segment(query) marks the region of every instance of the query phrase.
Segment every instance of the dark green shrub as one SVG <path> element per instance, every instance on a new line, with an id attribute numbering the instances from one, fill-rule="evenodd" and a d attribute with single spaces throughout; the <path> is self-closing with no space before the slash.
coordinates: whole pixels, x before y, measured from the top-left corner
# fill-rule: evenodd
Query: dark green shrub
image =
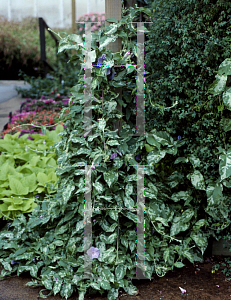
<path id="1" fill-rule="evenodd" d="M 231 57 L 230 46 L 230 21 L 231 3 L 227 1 L 215 1 L 205 0 L 201 1 L 189 0 L 174 0 L 170 1 L 156 1 L 152 3 L 153 21 L 149 28 L 150 32 L 148 36 L 149 40 L 145 49 L 146 54 L 145 61 L 145 69 L 152 74 L 146 76 L 147 86 L 150 90 L 151 98 L 154 105 L 162 106 L 164 110 L 164 115 L 149 103 L 146 95 L 146 131 L 154 128 L 166 130 L 174 137 L 180 136 L 187 142 L 180 150 L 186 154 L 193 154 L 201 160 L 201 166 L 199 170 L 204 174 L 206 179 L 218 177 L 217 165 L 218 160 L 216 147 L 222 146 L 227 150 L 227 144 L 231 142 L 229 133 L 225 133 L 220 123 L 222 117 L 228 117 L 230 112 L 223 108 L 221 99 L 217 96 L 213 97 L 207 93 L 208 87 L 214 80 L 218 67 L 225 58 Z M 174 105 L 175 101 L 179 103 L 170 111 L 166 108 Z"/>

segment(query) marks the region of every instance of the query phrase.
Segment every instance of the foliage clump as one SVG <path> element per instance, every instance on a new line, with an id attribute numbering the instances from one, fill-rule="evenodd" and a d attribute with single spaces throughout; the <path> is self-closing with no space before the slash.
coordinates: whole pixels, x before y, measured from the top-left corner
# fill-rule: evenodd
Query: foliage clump
<path id="1" fill-rule="evenodd" d="M 154 1 L 151 5 L 154 10 L 152 23 L 149 28 L 148 39 L 145 50 L 145 69 L 151 73 L 146 80 L 153 101 L 164 108 L 164 115 L 154 107 L 149 107 L 146 113 L 146 127 L 149 131 L 153 126 L 159 130 L 166 130 L 174 137 L 181 136 L 186 142 L 185 146 L 180 150 L 187 154 L 193 154 L 201 160 L 200 170 L 204 175 L 206 180 L 215 179 L 218 175 L 217 166 L 219 162 L 216 147 L 222 146 L 226 149 L 231 142 L 230 131 L 226 132 L 220 119 L 229 117 L 230 111 L 225 109 L 221 97 L 208 95 L 209 85 L 213 82 L 219 66 L 225 59 L 231 57 L 230 39 L 231 27 L 230 21 L 231 5 L 230 1 L 212 0 L 205 0 L 201 1 L 193 0 Z M 173 110 L 167 109 L 177 102 Z"/>
<path id="2" fill-rule="evenodd" d="M 229 162 L 230 150 L 219 157 L 219 175 L 207 185 L 199 169 L 201 161 L 194 155 L 181 155 L 180 150 L 186 143 L 180 136 L 174 138 L 166 131 L 157 130 L 154 124 L 150 131 L 145 130 L 151 136 L 135 136 L 136 106 L 136 67 L 132 66 L 131 56 L 127 53 L 132 51 L 136 59 L 141 53 L 135 38 L 137 31 L 130 23 L 140 11 L 150 16 L 150 10 L 142 8 L 131 8 L 129 14 L 119 21 L 114 19 L 108 20 L 111 24 L 97 34 L 92 34 L 91 49 L 85 49 L 82 37 L 75 35 L 60 37 L 59 51 L 76 48 L 77 54 L 70 59 L 80 64 L 83 71 L 89 59 L 94 66 L 91 73 L 91 103 L 86 105 L 85 101 L 89 99 L 85 89 L 88 82 L 80 72 L 78 83 L 71 90 L 72 95 L 68 108 L 63 108 L 60 114 L 60 118 L 66 126 L 63 132 L 59 133 L 61 140 L 52 146 L 58 156 L 56 174 L 60 176 L 58 181 L 59 187 L 52 196 L 47 195 L 41 203 L 33 210 L 28 219 L 23 215 L 18 216 L 10 226 L 0 233 L 0 262 L 4 267 L 1 276 L 28 271 L 34 279 L 29 285 L 40 285 L 51 291 L 49 295 L 58 293 L 67 299 L 74 291 L 78 291 L 80 300 L 83 300 L 88 289 L 91 294 L 98 290 L 102 295 L 105 291 L 109 300 L 117 299 L 120 287 L 130 295 L 136 295 L 137 289 L 131 281 L 136 275 L 136 254 L 144 264 L 137 261 L 137 265 L 145 277 L 150 279 L 153 273 L 163 277 L 170 269 L 183 267 L 185 258 L 192 263 L 203 260 L 203 255 L 208 244 L 208 238 L 214 233 L 213 222 L 207 216 L 214 210 L 228 222 L 225 204 L 217 208 L 223 185 L 229 186 L 230 166 Z M 145 254 L 137 254 L 136 249 L 144 249 L 143 244 L 137 236 L 137 224 L 142 222 L 137 215 L 137 210 L 145 211 Z M 137 200 L 143 189 L 137 190 L 137 185 L 144 165 L 145 205 Z M 122 39 L 122 50 L 118 53 L 113 53 L 105 47 L 119 37 Z M 93 247 L 85 235 L 85 227 L 93 217 L 92 236 Z M 118 133 L 114 128 L 114 123 L 123 117 L 123 129 Z M 85 267 L 92 264 L 92 278 L 85 277 Z M 92 108 L 92 125 L 90 134 L 89 125 L 88 105 Z M 122 100 L 116 90 L 117 86 L 123 88 Z M 88 194 L 93 201 L 90 208 L 86 198 Z M 117 108 L 117 101 L 123 108 L 122 115 Z M 62 120 L 64 111 L 69 110 L 65 120 Z M 114 65 L 126 66 L 114 69 Z M 93 259 L 89 262 L 90 251 Z"/>

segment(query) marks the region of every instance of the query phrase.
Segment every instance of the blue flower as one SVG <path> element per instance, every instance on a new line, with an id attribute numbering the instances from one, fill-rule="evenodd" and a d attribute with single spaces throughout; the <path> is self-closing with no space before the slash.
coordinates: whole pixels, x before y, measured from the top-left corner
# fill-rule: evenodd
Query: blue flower
<path id="1" fill-rule="evenodd" d="M 8 227 L 13 223 L 7 223 Z"/>
<path id="2" fill-rule="evenodd" d="M 13 265 L 17 263 L 19 263 L 13 260 L 11 261 L 11 265 Z"/>
<path id="3" fill-rule="evenodd" d="M 111 68 L 107 68 L 107 74 L 106 72 L 107 76 L 110 75 L 109 78 L 111 81 L 116 73 L 117 74 L 114 70 L 114 69 Z"/>
<path id="4" fill-rule="evenodd" d="M 94 258 L 98 258 L 99 254 L 99 249 L 94 247 L 91 247 L 87 252 L 87 254 L 92 258 L 90 259 Z"/>
<path id="5" fill-rule="evenodd" d="M 141 154 L 139 153 L 140 154 L 136 155 L 135 159 L 138 160 L 142 159 L 141 158 Z"/>
<path id="6" fill-rule="evenodd" d="M 35 198 L 40 197 L 40 195 L 36 195 Z"/>
<path id="7" fill-rule="evenodd" d="M 98 66 L 102 65 L 103 61 L 106 57 L 106 55 L 104 54 L 98 59 L 97 66 Z"/>
<path id="8" fill-rule="evenodd" d="M 181 139 L 181 136 L 178 136 L 178 140 Z"/>

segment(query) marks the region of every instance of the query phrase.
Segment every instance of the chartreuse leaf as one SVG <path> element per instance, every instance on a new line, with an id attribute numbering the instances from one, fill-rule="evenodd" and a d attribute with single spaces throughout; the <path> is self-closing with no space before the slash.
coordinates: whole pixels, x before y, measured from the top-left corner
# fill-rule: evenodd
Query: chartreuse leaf
<path id="1" fill-rule="evenodd" d="M 17 195 L 27 195 L 29 191 L 29 188 L 23 185 L 21 181 L 18 179 L 14 178 L 14 176 L 10 175 L 9 176 L 9 185 L 13 193 Z"/>
<path id="2" fill-rule="evenodd" d="M 145 148 L 147 152 L 151 152 L 154 148 L 155 147 L 148 145 L 150 144 L 145 144 Z"/>

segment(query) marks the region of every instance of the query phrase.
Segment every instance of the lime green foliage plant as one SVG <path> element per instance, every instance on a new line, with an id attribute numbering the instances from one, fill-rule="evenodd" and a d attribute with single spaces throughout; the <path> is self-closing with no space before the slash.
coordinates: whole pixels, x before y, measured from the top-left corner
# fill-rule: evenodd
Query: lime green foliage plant
<path id="1" fill-rule="evenodd" d="M 5 220 L 10 219 L 14 220 L 16 216 L 22 213 L 30 213 L 37 205 L 35 197 L 38 193 L 43 198 L 44 194 L 55 193 L 49 188 L 50 183 L 53 187 L 58 180 L 58 176 L 54 173 L 57 166 L 56 162 L 57 158 L 55 152 L 50 151 L 54 143 L 58 142 L 60 139 L 58 133 L 63 131 L 63 125 L 59 125 L 52 131 L 47 131 L 45 135 L 35 134 L 30 134 L 31 139 L 28 139 L 29 134 L 25 134 L 19 138 L 20 131 L 14 135 L 6 134 L 3 140 L 0 140 L 0 149 L 1 153 L 0 158 L 0 217 Z"/>
<path id="2" fill-rule="evenodd" d="M 208 244 L 208 239 L 216 230 L 210 227 L 213 221 L 207 218 L 211 210 L 221 215 L 228 222 L 225 204 L 220 199 L 224 182 L 228 181 L 230 170 L 229 158 L 230 150 L 220 156 L 219 176 L 208 184 L 199 170 L 200 160 L 194 155 L 181 155 L 180 150 L 186 142 L 180 137 L 173 139 L 167 131 L 156 130 L 155 126 L 147 133 L 151 136 L 131 136 L 136 134 L 136 68 L 131 66 L 131 56 L 128 52 L 133 53 L 136 60 L 139 53 L 135 38 L 137 31 L 135 27 L 130 24 L 140 12 L 151 15 L 150 9 L 130 8 L 129 14 L 120 20 L 108 19 L 111 24 L 97 34 L 92 34 L 91 49 L 84 49 L 84 41 L 80 35 L 60 36 L 59 51 L 76 48 L 77 54 L 70 59 L 79 63 L 84 71 L 87 50 L 91 55 L 91 61 L 94 66 L 91 73 L 92 109 L 92 135 L 85 131 L 85 111 L 85 87 L 84 74 L 80 73 L 78 84 L 71 89 L 72 96 L 69 101 L 69 106 L 61 111 L 60 118 L 66 125 L 64 131 L 59 133 L 61 140 L 53 145 L 54 150 L 58 157 L 56 173 L 59 177 L 59 187 L 51 200 L 49 195 L 44 197 L 43 202 L 34 209 L 27 220 L 24 215 L 18 216 L 10 226 L 6 226 L 0 234 L 0 261 L 4 268 L 1 277 L 17 272 L 17 276 L 24 271 L 30 271 L 31 276 L 35 278 L 27 285 L 34 286 L 43 286 L 51 292 L 45 297 L 41 291 L 39 296 L 45 298 L 49 295 L 60 293 L 61 297 L 69 298 L 75 290 L 79 292 L 79 300 L 83 300 L 86 293 L 106 292 L 109 300 L 117 299 L 120 287 L 130 295 L 137 295 L 137 288 L 133 285 L 131 277 L 136 277 L 137 221 L 137 207 L 145 212 L 145 265 L 138 264 L 146 278 L 150 278 L 153 273 L 162 276 L 175 267 L 180 268 L 184 266 L 183 260 L 187 259 L 192 263 L 203 260 L 203 255 Z M 84 242 L 85 193 L 90 191 L 92 200 L 92 235 L 93 247 Z M 145 206 L 136 205 L 137 199 L 137 168 L 145 164 Z M 104 47 L 118 38 L 122 37 L 122 50 L 118 53 L 113 53 Z M 83 277 L 85 260 L 90 256 L 92 260 L 92 278 Z M 114 123 L 123 117 L 123 127 L 120 131 L 114 130 Z M 123 87 L 122 100 L 116 91 L 115 87 Z M 123 108 L 122 115 L 117 109 L 117 100 Z M 91 175 L 92 187 L 86 178 Z M 63 121 L 63 115 L 68 108 L 68 113 Z M 113 65 L 122 65 L 115 69 Z"/>

